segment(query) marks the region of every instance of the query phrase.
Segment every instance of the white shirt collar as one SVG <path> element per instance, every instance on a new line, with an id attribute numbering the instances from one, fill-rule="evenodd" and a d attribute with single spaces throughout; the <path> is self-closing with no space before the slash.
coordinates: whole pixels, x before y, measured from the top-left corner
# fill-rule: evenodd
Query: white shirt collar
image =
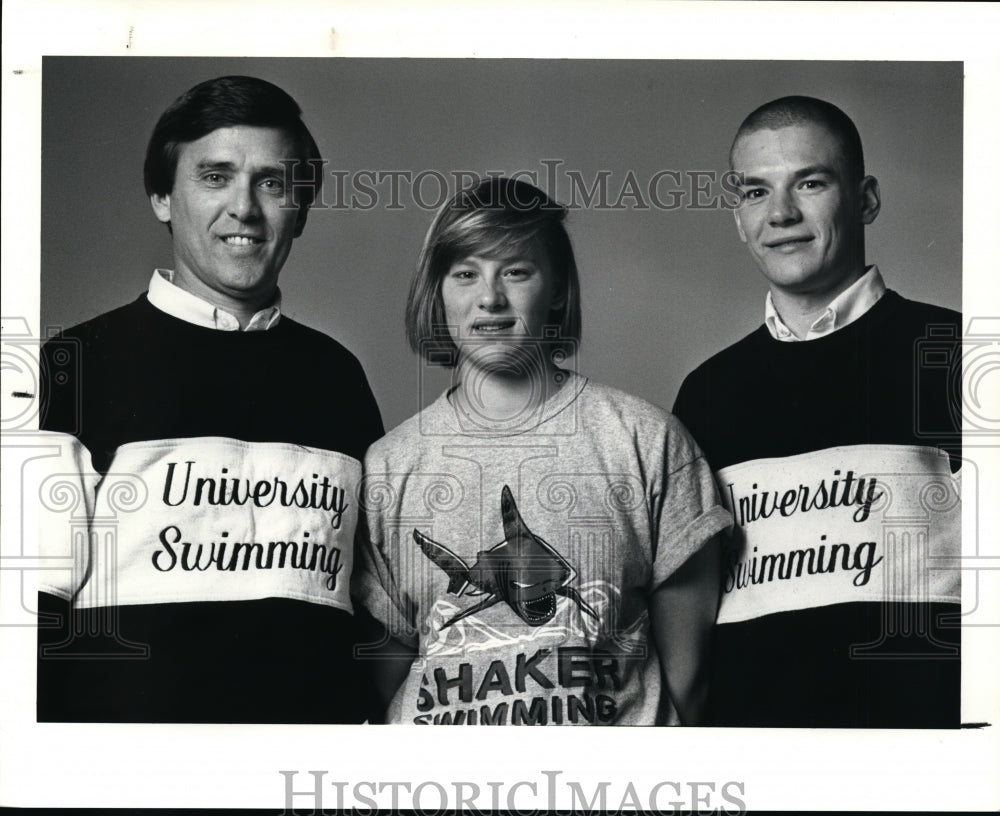
<path id="1" fill-rule="evenodd" d="M 829 304 L 823 313 L 812 325 L 803 340 L 809 340 L 824 336 L 840 329 L 861 317 L 882 297 L 886 290 L 886 286 L 877 266 L 873 265 L 856 281 Z M 768 291 L 765 301 L 765 324 L 769 332 L 774 339 L 785 342 L 800 341 L 781 319 L 774 306 L 770 291 Z"/>
<path id="2" fill-rule="evenodd" d="M 174 317 L 199 326 L 224 331 L 240 331 L 239 323 L 236 317 L 228 312 L 179 287 L 173 283 L 174 271 L 165 269 L 156 269 L 153 273 L 148 292 L 148 299 L 153 306 Z M 244 331 L 259 331 L 271 329 L 277 324 L 280 318 L 281 295 L 279 291 L 272 305 L 254 314 Z"/>

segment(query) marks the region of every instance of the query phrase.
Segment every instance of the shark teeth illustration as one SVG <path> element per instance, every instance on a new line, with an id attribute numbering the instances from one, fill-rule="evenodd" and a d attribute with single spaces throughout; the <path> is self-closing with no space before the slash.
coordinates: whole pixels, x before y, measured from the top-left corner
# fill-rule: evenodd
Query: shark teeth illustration
<path id="1" fill-rule="evenodd" d="M 563 556 L 542 538 L 531 532 L 521 517 L 509 487 L 504 485 L 501 494 L 501 514 L 505 539 L 499 544 L 478 553 L 476 563 L 470 567 L 460 557 L 443 545 L 414 529 L 413 538 L 425 555 L 449 576 L 448 593 L 456 596 L 485 594 L 487 597 L 443 624 L 443 629 L 468 616 L 504 601 L 528 626 L 540 626 L 551 620 L 556 612 L 557 596 L 566 597 L 575 602 L 583 612 L 597 619 L 597 615 L 576 589 L 568 585 L 576 579 L 576 571 Z"/>

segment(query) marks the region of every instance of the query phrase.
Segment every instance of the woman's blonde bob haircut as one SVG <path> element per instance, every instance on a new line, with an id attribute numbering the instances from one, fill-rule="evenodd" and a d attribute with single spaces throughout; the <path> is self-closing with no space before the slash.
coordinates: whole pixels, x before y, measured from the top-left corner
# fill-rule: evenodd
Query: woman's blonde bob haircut
<path id="1" fill-rule="evenodd" d="M 570 239 L 564 225 L 567 209 L 528 182 L 504 177 L 490 177 L 456 194 L 439 209 L 425 238 L 408 296 L 406 316 L 406 332 L 411 348 L 431 363 L 452 367 L 456 364 L 458 353 L 448 330 L 441 293 L 442 281 L 453 263 L 471 256 L 502 258 L 512 257 L 529 245 L 545 252 L 556 281 L 556 306 L 550 310 L 546 345 L 566 356 L 574 354 L 581 335 L 581 312 L 578 272 Z"/>

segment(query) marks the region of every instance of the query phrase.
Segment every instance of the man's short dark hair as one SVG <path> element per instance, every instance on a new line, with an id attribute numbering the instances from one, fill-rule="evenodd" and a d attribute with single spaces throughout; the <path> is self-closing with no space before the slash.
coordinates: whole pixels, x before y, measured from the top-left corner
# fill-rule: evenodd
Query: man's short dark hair
<path id="1" fill-rule="evenodd" d="M 864 177 L 864 161 L 861 140 L 857 129 L 853 122 L 841 109 L 826 101 L 806 96 L 785 96 L 762 105 L 748 115 L 738 129 L 730 151 L 730 167 L 736 143 L 743 137 L 760 130 L 774 130 L 795 125 L 816 124 L 826 129 L 839 141 L 847 170 L 855 181 Z"/>
<path id="2" fill-rule="evenodd" d="M 323 176 L 322 161 L 315 141 L 301 118 L 301 109 L 295 100 L 281 88 L 264 80 L 247 76 L 224 76 L 198 84 L 176 99 L 162 114 L 155 127 L 148 145 L 144 165 L 144 182 L 147 195 L 167 195 L 173 191 L 180 145 L 195 141 L 220 128 L 240 126 L 274 127 L 285 132 L 295 141 L 296 155 L 292 157 L 300 163 L 310 163 L 308 167 L 298 168 L 294 178 L 310 179 L 295 185 L 296 201 L 300 209 L 295 236 L 300 234 L 305 223 L 309 207 L 319 195 Z"/>

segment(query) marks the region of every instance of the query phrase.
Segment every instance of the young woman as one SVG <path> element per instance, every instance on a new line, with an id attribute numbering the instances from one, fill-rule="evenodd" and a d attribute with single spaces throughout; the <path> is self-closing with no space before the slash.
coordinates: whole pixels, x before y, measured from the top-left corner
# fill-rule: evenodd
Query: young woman
<path id="1" fill-rule="evenodd" d="M 408 300 L 407 333 L 412 347 L 430 363 L 453 367 L 453 384 L 435 402 L 372 446 L 367 458 L 356 589 L 359 600 L 391 631 L 377 666 L 391 722 L 441 724 L 697 724 L 705 695 L 702 665 L 717 607 L 719 564 L 715 536 L 731 522 L 718 502 L 712 476 L 697 446 L 673 416 L 640 399 L 588 380 L 567 366 L 581 335 L 579 283 L 563 207 L 526 182 L 494 177 L 456 195 L 439 210 L 426 238 Z"/>

